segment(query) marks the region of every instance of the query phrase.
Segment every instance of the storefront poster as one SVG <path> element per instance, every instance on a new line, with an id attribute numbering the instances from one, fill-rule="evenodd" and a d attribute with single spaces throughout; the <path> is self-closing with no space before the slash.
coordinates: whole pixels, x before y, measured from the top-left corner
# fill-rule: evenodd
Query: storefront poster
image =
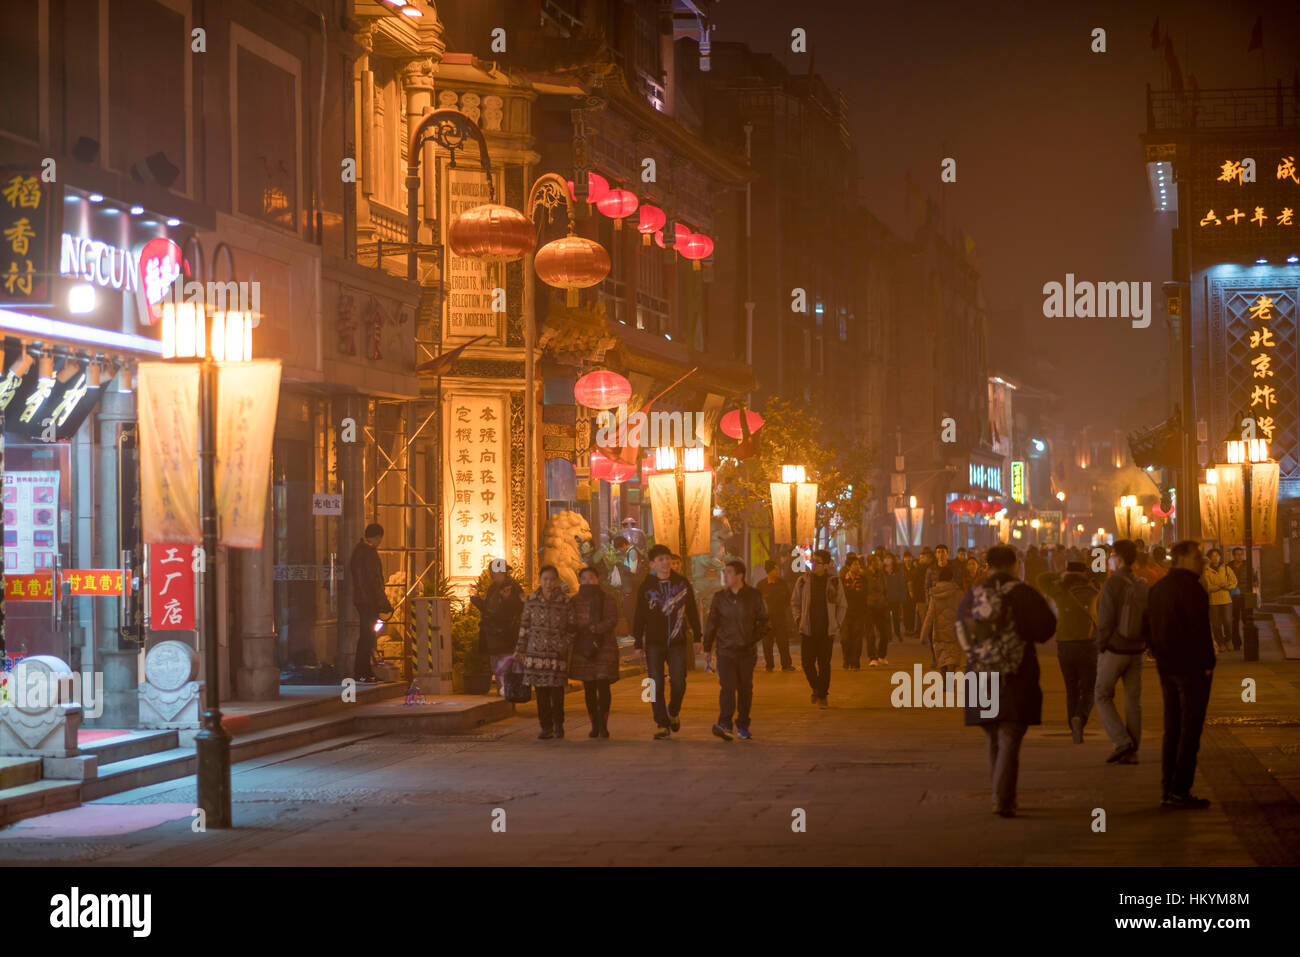
<path id="1" fill-rule="evenodd" d="M 273 435 L 277 412 L 281 366 L 279 360 L 260 360 L 251 362 L 221 364 L 219 368 L 216 478 L 219 544 L 235 548 L 262 548 Z"/>
<path id="2" fill-rule="evenodd" d="M 195 578 L 193 567 L 193 548 L 181 546 L 151 545 L 149 551 L 149 566 L 148 585 L 151 630 L 194 630 L 196 617 Z"/>
<path id="3" fill-rule="evenodd" d="M 444 246 L 447 262 L 447 306 L 446 337 L 450 339 L 483 335 L 498 336 L 500 314 L 492 310 L 493 288 L 505 285 L 500 279 L 501 265 L 458 256 Z M 446 170 L 446 199 L 447 213 L 443 223 L 449 223 L 458 215 L 472 208 L 491 202 L 488 183 L 483 171 L 474 169 Z"/>
<path id="4" fill-rule="evenodd" d="M 198 483 L 199 365 L 186 363 L 141 362 L 139 366 L 139 423 L 144 540 L 153 543 L 180 544 L 202 544 L 198 507 Z"/>
<path id="5" fill-rule="evenodd" d="M 53 567 L 58 545 L 59 487 L 60 477 L 59 471 L 11 471 L 4 474 L 4 540 L 6 572 L 23 574 Z"/>

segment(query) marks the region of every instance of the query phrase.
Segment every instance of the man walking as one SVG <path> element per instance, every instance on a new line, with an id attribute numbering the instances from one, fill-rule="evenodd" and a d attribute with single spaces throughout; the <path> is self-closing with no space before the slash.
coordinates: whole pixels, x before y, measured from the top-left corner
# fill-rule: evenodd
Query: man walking
<path id="1" fill-rule="evenodd" d="M 1094 608 L 1099 592 L 1088 576 L 1086 565 L 1080 562 L 1069 562 L 1063 577 L 1051 572 L 1043 573 L 1036 583 L 1043 594 L 1055 603 L 1057 616 L 1056 638 L 1058 663 L 1064 680 L 1068 721 L 1074 743 L 1082 743 L 1084 729 L 1094 700 L 1097 665 L 1097 651 L 1094 641 Z"/>
<path id="2" fill-rule="evenodd" d="M 938 570 L 948 564 L 948 549 L 946 545 L 940 544 L 935 547 L 934 554 L 934 563 L 927 567 L 924 580 L 925 585 L 924 600 L 928 603 L 931 590 L 938 579 Z"/>
<path id="3" fill-rule="evenodd" d="M 736 736 L 749 741 L 754 669 L 757 658 L 757 645 L 768 630 L 768 617 L 763 597 L 756 589 L 745 584 L 745 565 L 738 560 L 731 560 L 723 567 L 724 589 L 715 595 L 711 603 L 703 640 L 706 668 L 711 667 L 712 649 L 717 646 L 717 673 L 720 681 L 719 702 L 719 717 L 712 729 L 714 736 L 730 741 L 734 714 Z"/>
<path id="4" fill-rule="evenodd" d="M 1057 621 L 1045 599 L 1036 590 L 1014 577 L 1018 557 L 1010 546 L 1000 545 L 989 548 L 987 559 L 991 574 L 967 593 L 958 609 L 958 636 L 976 670 L 990 672 L 987 680 L 998 681 L 997 714 L 984 715 L 978 702 L 965 706 L 965 725 L 980 725 L 985 733 L 993 793 L 993 812 L 1003 817 L 1014 817 L 1017 809 L 1016 793 L 1020 747 L 1028 726 L 1041 724 L 1042 696 L 1035 645 L 1051 639 Z"/>
<path id="5" fill-rule="evenodd" d="M 831 570 L 831 556 L 825 549 L 813 553 L 812 570 L 804 573 L 797 580 L 791 599 L 791 610 L 800 632 L 802 665 L 811 689 L 811 701 L 824 709 L 829 708 L 828 695 L 833 644 L 847 613 L 847 601 L 841 581 Z"/>
<path id="6" fill-rule="evenodd" d="M 672 551 L 662 544 L 651 547 L 648 558 L 651 570 L 638 591 L 633 627 L 634 647 L 646 662 L 653 687 L 652 711 L 656 724 L 655 739 L 664 739 L 681 728 L 679 716 L 686 684 L 687 657 L 693 647 L 686 632 L 694 639 L 694 651 L 699 652 L 701 635 L 700 617 L 693 588 L 687 578 L 672 570 Z M 664 679 L 665 663 L 668 667 L 670 696 L 666 706 L 664 699 Z"/>
<path id="7" fill-rule="evenodd" d="M 378 551 L 384 535 L 383 526 L 373 522 L 364 529 L 362 541 L 358 542 L 350 556 L 348 572 L 352 583 L 352 600 L 359 616 L 358 635 L 353 667 L 354 677 L 358 682 L 375 683 L 372 661 L 376 637 L 375 624 L 381 614 L 391 613 L 393 609 L 387 598 L 382 564 Z"/>
<path id="8" fill-rule="evenodd" d="M 1216 661 L 1210 627 L 1209 597 L 1199 583 L 1205 562 L 1197 542 L 1183 540 L 1172 547 L 1173 569 L 1150 590 L 1148 613 L 1152 645 L 1164 701 L 1164 733 L 1162 747 L 1162 805 L 1175 808 L 1206 808 L 1210 801 L 1190 794 Z"/>
<path id="9" fill-rule="evenodd" d="M 1241 647 L 1242 639 L 1241 625 L 1247 594 L 1253 592 L 1253 588 L 1244 584 L 1247 578 L 1245 558 L 1245 549 L 1239 547 L 1232 550 L 1233 559 L 1227 564 L 1238 585 L 1230 590 L 1232 614 L 1231 633 L 1231 647 L 1235 651 Z"/>
<path id="10" fill-rule="evenodd" d="M 791 589 L 780 573 L 780 567 L 777 562 L 769 559 L 765 564 L 766 577 L 758 584 L 757 589 L 764 600 L 768 619 L 768 628 L 761 639 L 766 671 L 775 671 L 774 642 L 779 653 L 783 671 L 794 671 L 790 651 L 791 633 L 793 629 L 790 612 Z"/>
<path id="11" fill-rule="evenodd" d="M 909 587 L 909 596 L 914 605 L 913 616 L 914 629 L 913 634 L 919 634 L 928 606 L 928 599 L 926 587 L 927 573 L 933 561 L 933 553 L 927 548 L 923 548 L 920 554 L 920 559 L 912 567 L 908 577 Z"/>
<path id="12" fill-rule="evenodd" d="M 1146 642 L 1143 617 L 1146 607 L 1148 587 L 1145 581 L 1134 576 L 1133 565 L 1137 552 L 1133 541 L 1121 539 L 1112 547 L 1119 562 L 1116 572 L 1106 579 L 1099 598 L 1096 631 L 1098 656 L 1095 699 L 1099 717 L 1115 748 L 1106 763 L 1136 764 L 1141 731 L 1141 672 Z M 1116 685 L 1121 679 L 1124 685 L 1125 715 L 1121 721 L 1114 702 Z"/>

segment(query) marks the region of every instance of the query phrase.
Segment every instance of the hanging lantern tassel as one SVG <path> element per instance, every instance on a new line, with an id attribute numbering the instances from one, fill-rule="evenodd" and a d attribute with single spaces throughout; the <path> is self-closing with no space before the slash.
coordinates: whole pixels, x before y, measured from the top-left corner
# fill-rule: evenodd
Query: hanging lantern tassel
<path id="1" fill-rule="evenodd" d="M 577 308 L 580 304 L 580 297 L 578 288 L 569 287 L 566 291 L 566 306 L 570 308 Z"/>

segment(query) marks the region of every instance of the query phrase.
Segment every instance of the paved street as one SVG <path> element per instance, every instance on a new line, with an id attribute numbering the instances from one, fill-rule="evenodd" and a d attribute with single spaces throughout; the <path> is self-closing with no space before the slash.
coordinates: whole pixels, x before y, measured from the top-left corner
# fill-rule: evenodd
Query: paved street
<path id="1" fill-rule="evenodd" d="M 1144 729 L 1140 765 L 1106 766 L 1108 747 L 1093 716 L 1084 746 L 1074 746 L 1065 727 L 1061 679 L 1050 643 L 1043 660 L 1046 725 L 1030 730 L 1023 748 L 1018 819 L 991 816 L 981 733 L 951 711 L 891 708 L 889 675 L 922 660 L 916 641 L 891 652 L 891 667 L 833 674 L 830 711 L 812 707 L 803 673 L 756 674 L 755 741 L 723 743 L 710 735 L 718 687 L 713 674 L 690 674 L 681 735 L 657 742 L 635 678 L 616 683 L 610 740 L 589 740 L 581 695 L 569 695 L 566 740 L 541 742 L 531 705 L 518 716 L 465 737 L 392 736 L 298 757 L 274 754 L 235 768 L 233 831 L 196 834 L 190 828 L 193 781 L 155 785 L 0 832 L 0 862 L 184 865 L 492 864 L 1233 865 L 1300 863 L 1300 715 L 1296 703 L 1300 665 L 1278 661 L 1220 663 L 1195 791 L 1215 801 L 1207 812 L 1162 810 L 1158 805 L 1160 696 L 1152 665 L 1144 672 Z M 1257 678 L 1259 704 L 1242 704 L 1239 689 L 1243 677 Z M 506 833 L 490 830 L 495 807 L 506 811 Z M 1092 831 L 1093 808 L 1106 810 L 1106 833 Z M 795 808 L 806 811 L 806 833 L 790 829 Z"/>

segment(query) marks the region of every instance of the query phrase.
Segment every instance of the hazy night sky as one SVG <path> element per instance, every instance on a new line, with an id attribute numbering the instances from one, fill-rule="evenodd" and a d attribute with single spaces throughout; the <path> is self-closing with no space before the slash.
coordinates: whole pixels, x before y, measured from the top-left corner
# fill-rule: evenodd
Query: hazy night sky
<path id="1" fill-rule="evenodd" d="M 1300 49 L 1300 6 L 1296 3 L 1050 3 L 1043 11 L 1025 2 L 867 3 L 844 0 L 722 0 L 714 9 L 714 42 L 739 41 L 776 56 L 793 72 L 807 72 L 809 56 L 790 53 L 790 30 L 805 28 L 816 71 L 848 98 L 851 131 L 861 157 L 863 202 L 901 235 L 912 234 L 904 209 L 905 175 L 946 208 L 946 228 L 962 228 L 975 240 L 991 322 L 990 371 L 1020 376 L 1063 393 L 1073 426 L 1094 423 L 1129 429 L 1153 423 L 1168 409 L 1154 394 L 1163 390 L 1168 336 L 1159 284 L 1170 279 L 1169 231 L 1177 216 L 1152 212 L 1139 136 L 1145 131 L 1145 85 L 1167 87 L 1163 55 L 1150 47 L 1152 23 L 1171 35 L 1184 77 L 1194 76 L 1200 90 L 1264 85 L 1260 51 L 1247 53 L 1252 27 L 1262 13 L 1268 84 L 1290 88 Z M 1043 318 L 1043 283 L 1063 280 L 1068 271 L 1081 281 L 1150 281 L 1157 303 L 1149 329 L 1133 329 L 1127 320 Z M 940 183 L 940 161 L 949 155 L 957 160 L 957 183 Z M 1107 53 L 1091 53 L 1091 31 L 1106 29 Z M 1123 399 L 1126 380 L 1146 402 Z M 1024 317 L 1023 334 L 1009 318 L 1018 311 Z"/>

